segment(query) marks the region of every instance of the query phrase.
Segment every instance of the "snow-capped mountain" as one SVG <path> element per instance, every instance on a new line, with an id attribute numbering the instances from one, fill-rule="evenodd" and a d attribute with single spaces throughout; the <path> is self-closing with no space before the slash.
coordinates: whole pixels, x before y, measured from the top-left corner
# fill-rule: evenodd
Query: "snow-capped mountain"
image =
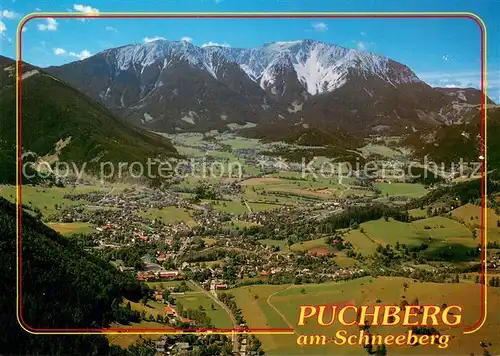
<path id="1" fill-rule="evenodd" d="M 400 129 L 409 125 L 418 126 L 424 122 L 443 122 L 443 108 L 458 99 L 425 84 L 406 66 L 383 56 L 311 40 L 269 43 L 256 48 L 242 49 L 217 46 L 198 47 L 189 42 L 158 40 L 143 44 L 134 44 L 106 50 L 84 60 L 57 67 L 51 67 L 46 69 L 104 104 L 126 119 L 151 129 L 163 131 L 184 130 L 202 130 L 226 128 L 229 123 L 259 123 L 286 120 L 291 124 L 315 124 L 336 127 L 345 126 L 354 130 L 368 130 L 374 128 Z"/>
<path id="2" fill-rule="evenodd" d="M 399 84 L 405 83 L 420 82 L 416 75 L 406 66 L 397 67 L 396 63 L 385 57 L 370 53 L 310 40 L 282 42 L 270 43 L 255 49 L 230 51 L 232 57 L 245 71 L 253 79 L 260 82 L 261 87 L 266 88 L 266 84 L 275 80 L 275 67 L 293 67 L 301 84 L 310 95 L 314 95 L 332 91 L 342 86 L 346 81 L 350 70 L 355 70 L 361 75 L 374 75 L 390 83 Z"/>

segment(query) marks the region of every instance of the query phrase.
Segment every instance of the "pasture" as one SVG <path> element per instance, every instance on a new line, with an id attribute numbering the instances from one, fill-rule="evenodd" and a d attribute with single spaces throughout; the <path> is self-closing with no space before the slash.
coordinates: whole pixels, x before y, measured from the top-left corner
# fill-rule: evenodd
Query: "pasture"
<path id="1" fill-rule="evenodd" d="M 380 155 L 381 156 L 391 158 L 396 156 L 401 155 L 401 152 L 395 150 L 389 147 L 382 145 L 370 143 L 365 146 L 364 146 L 359 149 L 364 157 L 367 157 L 372 154 Z"/>
<path id="2" fill-rule="evenodd" d="M 452 211 L 452 216 L 462 222 L 469 227 L 474 228 L 479 228 L 481 225 L 481 208 L 480 206 L 468 203 Z M 496 214 L 495 210 L 490 208 L 486 208 L 487 230 L 487 242 L 500 242 L 500 216 Z M 478 235 L 479 237 L 479 230 Z"/>
<path id="3" fill-rule="evenodd" d="M 335 249 L 325 243 L 325 237 L 321 237 L 323 238 L 313 239 L 315 240 L 302 241 L 294 244 L 290 246 L 290 250 L 295 252 L 302 251 L 309 251 L 315 249 L 322 249 L 334 252 Z"/>
<path id="4" fill-rule="evenodd" d="M 62 235 L 70 235 L 80 233 L 91 233 L 96 231 L 90 224 L 82 222 L 65 223 L 53 222 L 46 223 L 48 226 Z"/>
<path id="5" fill-rule="evenodd" d="M 67 194 L 79 194 L 88 193 L 96 191 L 106 192 L 110 194 L 117 194 L 130 185 L 124 184 L 117 184 L 112 186 L 102 185 L 80 185 L 73 187 L 42 187 L 27 185 L 23 185 L 22 190 L 22 201 L 23 205 L 35 207 L 40 209 L 44 219 L 55 213 L 59 210 L 67 206 L 80 205 L 90 205 L 90 202 L 83 200 L 74 201 L 63 197 Z M 16 187 L 11 185 L 5 186 L 0 186 L 0 195 L 14 204 L 16 199 Z"/>
<path id="6" fill-rule="evenodd" d="M 281 240 L 265 239 L 261 239 L 263 240 L 258 240 L 259 243 L 269 246 L 275 246 L 279 247 L 280 251 L 286 252 L 289 251 L 289 247 L 286 240 Z"/>
<path id="7" fill-rule="evenodd" d="M 225 222 L 224 225 L 231 227 L 240 229 L 247 228 L 254 226 L 260 226 L 260 224 L 250 222 L 239 220 L 231 220 L 233 221 Z"/>
<path id="8" fill-rule="evenodd" d="M 352 230 L 343 235 L 344 240 L 351 243 L 353 246 L 354 251 L 361 253 L 363 255 L 369 255 L 375 253 L 377 248 L 378 244 L 368 237 L 363 233 L 361 233 L 359 229 L 355 230 Z"/>
<path id="9" fill-rule="evenodd" d="M 410 183 L 374 183 L 374 186 L 381 191 L 382 196 L 405 196 L 413 198 L 418 198 L 423 196 L 428 192 L 422 184 Z"/>
<path id="10" fill-rule="evenodd" d="M 427 213 L 426 209 L 422 209 L 416 208 L 417 209 L 412 209 L 408 211 L 409 215 L 414 218 L 427 217 Z"/>
<path id="11" fill-rule="evenodd" d="M 208 237 L 203 237 L 202 239 L 207 247 L 210 247 L 216 244 L 216 239 Z"/>
<path id="12" fill-rule="evenodd" d="M 352 244 L 355 251 L 364 255 L 368 255 L 374 253 L 378 245 L 384 246 L 388 244 L 393 246 L 397 243 L 404 244 L 409 247 L 414 246 L 418 246 L 425 242 L 429 248 L 425 250 L 424 255 L 428 257 L 432 257 L 439 253 L 447 253 L 449 261 L 467 259 L 466 253 L 468 249 L 475 247 L 481 242 L 478 238 L 473 238 L 472 231 L 462 224 L 454 220 L 439 216 L 418 220 L 409 223 L 402 222 L 391 219 L 382 219 L 361 223 L 358 229 L 349 231 L 344 234 L 343 238 Z"/>
<path id="13" fill-rule="evenodd" d="M 179 222 L 183 221 L 192 224 L 196 225 L 196 222 L 192 219 L 189 211 L 185 209 L 173 206 L 169 206 L 161 209 L 153 208 L 149 208 L 144 211 L 144 210 L 139 211 L 138 214 L 140 216 L 152 220 L 159 220 L 166 224 Z"/>
<path id="14" fill-rule="evenodd" d="M 204 201 L 210 204 L 212 204 L 211 205 L 213 209 L 219 211 L 238 215 L 243 214 L 249 212 L 248 208 L 244 203 L 240 201 L 235 200 L 233 201 L 218 201 L 218 203 L 214 203 L 210 201 Z"/>
<path id="15" fill-rule="evenodd" d="M 270 176 L 258 178 L 251 178 L 242 182 L 243 187 L 248 187 L 246 191 L 258 192 L 262 194 L 280 194 L 283 196 L 321 200 L 325 200 L 339 197 L 347 190 L 346 186 L 339 184 L 337 178 L 327 179 L 322 179 L 302 178 L 298 172 L 281 172 Z"/>
<path id="16" fill-rule="evenodd" d="M 463 306 L 463 323 L 459 328 L 437 327 L 441 333 L 452 335 L 448 348 L 438 350 L 436 346 L 400 347 L 388 346 L 388 355 L 393 353 L 418 355 L 437 354 L 481 354 L 480 341 L 492 342 L 489 351 L 493 353 L 500 351 L 500 342 L 498 342 L 496 325 L 500 322 L 500 318 L 497 312 L 490 316 L 480 332 L 468 335 L 462 333 L 464 325 L 472 326 L 480 317 L 480 308 L 481 302 L 479 285 L 470 283 L 440 284 L 417 282 L 405 278 L 387 277 L 374 278 L 366 277 L 354 280 L 321 284 L 283 286 L 261 285 L 241 287 L 230 291 L 235 295 L 235 299 L 250 327 L 281 327 L 294 326 L 298 334 L 322 334 L 330 336 L 340 328 L 337 324 L 330 327 L 320 326 L 312 320 L 302 327 L 296 326 L 300 305 L 342 304 L 353 303 L 357 305 L 392 304 L 398 305 L 404 298 L 411 303 L 417 297 L 420 305 L 442 305 L 443 303 Z M 330 343 L 325 346 L 298 347 L 295 342 L 297 335 L 263 335 L 258 337 L 262 340 L 264 352 L 270 355 L 290 355 L 300 354 L 311 355 L 338 354 L 340 348 Z M 370 332 L 378 334 L 404 334 L 408 328 L 398 326 L 392 327 L 372 327 Z M 490 311 L 500 311 L 500 289 L 490 287 L 491 299 Z M 341 354 L 354 354 L 365 355 L 366 351 L 360 346 L 344 346 Z M 355 326 L 341 328 L 351 333 L 356 333 L 360 330 Z"/>
<path id="17" fill-rule="evenodd" d="M 176 304 L 181 303 L 184 309 L 199 309 L 201 306 L 205 312 L 210 318 L 213 325 L 218 328 L 232 328 L 233 326 L 232 322 L 229 316 L 225 310 L 215 302 L 205 293 L 196 289 L 192 292 L 187 292 L 183 294 L 177 294 L 171 295 L 176 299 Z"/>

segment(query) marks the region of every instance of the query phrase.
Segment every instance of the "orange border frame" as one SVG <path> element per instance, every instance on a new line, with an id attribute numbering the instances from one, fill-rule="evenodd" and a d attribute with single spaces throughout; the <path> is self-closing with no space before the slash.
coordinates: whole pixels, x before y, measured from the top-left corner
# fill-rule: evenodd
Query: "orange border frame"
<path id="1" fill-rule="evenodd" d="M 486 130 L 487 114 L 486 106 L 487 102 L 487 77 L 487 28 L 481 17 L 474 13 L 468 12 L 211 12 L 189 13 L 165 12 L 106 12 L 96 13 L 38 12 L 28 14 L 21 19 L 17 27 L 16 42 L 16 145 L 17 149 L 16 182 L 16 232 L 17 238 L 16 253 L 17 261 L 16 286 L 17 304 L 16 313 L 18 322 L 25 331 L 34 334 L 159 334 L 163 335 L 168 334 L 188 333 L 197 334 L 224 334 L 228 335 L 243 334 L 281 334 L 290 335 L 296 332 L 291 329 L 204 329 L 197 330 L 165 329 L 152 329 L 148 328 L 140 329 L 111 328 L 91 329 L 35 329 L 25 323 L 22 314 L 22 168 L 22 75 L 22 30 L 26 23 L 34 19 L 47 18 L 143 18 L 216 18 L 220 19 L 233 18 L 252 18 L 256 19 L 271 18 L 294 18 L 298 19 L 319 18 L 460 18 L 471 19 L 479 26 L 481 41 L 481 139 L 480 153 L 483 157 L 481 168 L 481 295 L 481 317 L 474 325 L 465 328 L 464 334 L 469 334 L 477 331 L 484 325 L 487 315 L 487 213 L 485 215 L 487 187 L 486 177 L 487 173 L 487 134 Z"/>

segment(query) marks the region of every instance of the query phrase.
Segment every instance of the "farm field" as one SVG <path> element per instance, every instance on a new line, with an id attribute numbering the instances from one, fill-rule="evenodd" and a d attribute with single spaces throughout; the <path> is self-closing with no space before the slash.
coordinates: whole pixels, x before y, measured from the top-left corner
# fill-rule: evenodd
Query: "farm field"
<path id="1" fill-rule="evenodd" d="M 242 197 L 248 201 L 253 202 L 261 202 L 274 204 L 287 205 L 295 205 L 313 200 L 319 200 L 314 197 L 308 197 L 300 195 L 282 194 L 281 195 L 279 191 L 274 193 L 270 191 L 258 190 L 254 190 L 249 186 L 245 186 L 243 189 Z"/>
<path id="2" fill-rule="evenodd" d="M 352 230 L 343 235 L 344 240 L 352 244 L 355 251 L 360 253 L 363 255 L 368 255 L 373 254 L 376 250 L 378 244 L 373 241 L 364 234 L 359 231 L 361 230 L 357 229 L 356 230 Z"/>
<path id="3" fill-rule="evenodd" d="M 343 236 L 345 240 L 351 243 L 355 251 L 364 255 L 368 255 L 374 253 L 378 245 L 384 246 L 388 244 L 393 246 L 397 243 L 409 246 L 418 246 L 425 242 L 429 247 L 424 251 L 424 255 L 428 257 L 432 257 L 439 253 L 444 253 L 453 255 L 453 259 L 459 261 L 468 259 L 466 253 L 468 249 L 476 247 L 481 241 L 477 238 L 473 238 L 472 231 L 460 223 L 454 220 L 438 216 L 414 221 L 410 223 L 401 222 L 391 219 L 388 220 L 382 219 L 361 223 L 358 229 L 349 231 Z"/>
<path id="4" fill-rule="evenodd" d="M 362 223 L 360 226 L 369 237 L 377 244 L 394 244 L 398 241 L 400 244 L 415 245 L 423 241 L 427 242 L 429 238 L 443 240 L 449 238 L 464 238 L 463 242 L 467 244 L 467 241 L 473 242 L 471 231 L 456 221 L 442 217 L 432 217 L 425 219 L 419 220 L 409 223 L 400 222 L 392 219 L 386 221 L 383 219 Z"/>
<path id="5" fill-rule="evenodd" d="M 351 303 L 369 305 L 378 304 L 399 304 L 404 296 L 410 303 L 417 297 L 420 304 L 442 305 L 444 303 L 463 306 L 464 325 L 472 325 L 479 319 L 480 301 L 479 285 L 470 283 L 440 284 L 414 282 L 410 279 L 391 277 L 383 277 L 377 278 L 366 277 L 356 280 L 318 284 L 290 286 L 261 285 L 242 287 L 231 290 L 250 327 L 284 327 L 296 324 L 300 305 L 314 305 Z M 437 327 L 441 333 L 453 335 L 448 348 L 439 350 L 439 354 L 481 354 L 480 341 L 492 342 L 489 350 L 492 354 L 500 351 L 500 345 L 495 327 L 500 321 L 497 311 L 492 316 L 490 311 L 490 317 L 483 326 L 485 331 L 480 334 L 462 335 L 462 329 Z M 302 347 L 295 346 L 296 336 L 280 335 L 273 336 L 265 335 L 260 337 L 265 353 L 271 355 L 293 355 L 297 354 L 314 355 L 333 354 L 335 349 L 335 345 Z M 388 346 L 388 354 L 404 354 L 423 355 L 438 354 L 437 348 L 430 346 L 409 347 L 396 349 Z M 302 327 L 296 327 L 298 334 L 319 334 L 332 335 L 339 327 L 323 327 L 311 322 Z M 372 333 L 389 334 L 404 334 L 408 329 L 397 325 L 396 327 L 371 327 Z M 496 288 L 489 288 L 490 298 L 494 298 L 489 306 L 491 312 L 500 310 L 500 291 Z M 366 350 L 359 346 L 343 347 L 343 352 L 350 354 L 366 355 Z M 357 326 L 345 327 L 350 334 L 358 332 Z M 278 309 L 288 321 L 286 322 L 272 306 Z"/>
<path id="6" fill-rule="evenodd" d="M 452 211 L 452 216 L 463 221 L 466 225 L 477 228 L 481 226 L 481 208 L 480 206 L 468 203 Z M 495 210 L 488 207 L 486 211 L 487 221 L 487 230 L 488 234 L 487 238 L 488 242 L 500 242 L 500 227 L 498 222 L 500 221 L 500 216 L 496 214 Z"/>
<path id="7" fill-rule="evenodd" d="M 243 214 L 250 212 L 249 207 L 254 212 L 276 209 L 281 207 L 282 205 L 274 203 L 260 202 L 255 202 L 247 201 L 247 204 L 239 200 L 234 200 L 230 201 L 218 201 L 216 204 L 211 201 L 204 201 L 211 205 L 214 209 L 218 211 L 230 213 L 238 215 Z"/>
<path id="8" fill-rule="evenodd" d="M 210 247 L 216 244 L 216 239 L 208 237 L 203 237 L 205 238 L 202 238 L 204 242 L 207 247 Z"/>
<path id="9" fill-rule="evenodd" d="M 395 150 L 389 147 L 382 145 L 370 143 L 365 146 L 364 146 L 359 149 L 365 157 L 369 156 L 371 154 L 375 154 L 390 158 L 396 156 L 401 155 L 401 152 Z"/>
<path id="10" fill-rule="evenodd" d="M 82 222 L 64 223 L 55 222 L 47 223 L 47 225 L 59 233 L 63 235 L 70 235 L 80 233 L 90 233 L 96 231 L 90 224 Z"/>
<path id="11" fill-rule="evenodd" d="M 100 187 L 96 186 L 77 186 L 75 189 L 71 188 L 63 188 L 57 187 L 45 188 L 27 185 L 22 187 L 22 204 L 29 206 L 33 206 L 39 208 L 45 218 L 56 211 L 56 204 L 58 208 L 62 208 L 66 206 L 83 204 L 89 202 L 81 201 L 74 201 L 63 198 L 65 194 L 74 193 L 84 193 L 99 190 L 106 191 L 110 191 L 111 188 Z M 2 186 L 0 189 L 0 196 L 1 196 L 14 203 L 16 199 L 16 186 Z"/>
<path id="12" fill-rule="evenodd" d="M 236 137 L 232 136 L 234 137 L 224 137 L 219 141 L 223 144 L 229 145 L 234 149 L 257 149 L 262 148 L 262 143 L 260 140 L 256 139 L 246 138 Z"/>
<path id="13" fill-rule="evenodd" d="M 138 212 L 138 215 L 152 220 L 159 220 L 165 223 L 171 223 L 183 221 L 192 225 L 197 223 L 191 218 L 190 212 L 184 209 L 171 206 L 161 209 L 150 208 L 145 211 Z"/>
<path id="14" fill-rule="evenodd" d="M 216 260 L 214 261 L 207 261 L 203 263 L 207 266 L 207 267 L 212 268 L 216 265 L 220 265 L 218 266 L 222 267 L 226 265 L 226 262 L 223 260 Z"/>
<path id="15" fill-rule="evenodd" d="M 331 259 L 341 268 L 345 268 L 357 265 L 358 264 L 356 260 L 345 255 L 344 251 L 338 251 L 334 252 L 335 256 Z"/>
<path id="16" fill-rule="evenodd" d="M 441 217 L 430 218 L 419 220 L 409 223 L 400 222 L 392 219 L 388 221 L 381 219 L 367 222 L 360 224 L 360 229 L 363 229 L 366 235 L 376 243 L 384 245 L 389 244 L 393 245 L 397 243 L 409 245 L 416 245 L 429 239 L 429 237 L 441 239 L 448 237 L 473 237 L 470 231 L 459 223 L 449 219 Z"/>
<path id="17" fill-rule="evenodd" d="M 90 204 L 90 202 L 83 200 L 74 201 L 63 197 L 67 194 L 83 194 L 97 191 L 106 192 L 110 194 L 117 194 L 131 185 L 119 183 L 113 186 L 99 185 L 79 185 L 75 187 L 40 187 L 28 185 L 23 185 L 22 190 L 22 201 L 23 205 L 37 207 L 43 215 L 44 219 L 55 213 L 59 209 L 69 206 Z M 0 186 L 0 195 L 14 204 L 16 199 L 16 187 L 11 185 Z"/>
<path id="18" fill-rule="evenodd" d="M 235 150 L 246 149 L 251 149 L 257 151 L 264 149 L 265 145 L 260 140 L 245 138 L 232 134 L 213 132 L 209 135 L 213 138 L 209 141 L 204 140 L 204 135 L 199 133 L 187 133 L 171 135 L 162 134 L 170 138 L 180 153 L 188 157 L 198 157 L 207 156 L 214 157 L 223 162 L 234 164 L 233 169 L 233 174 L 225 172 L 224 177 L 228 178 L 232 177 L 236 179 L 239 172 L 236 162 L 241 166 L 243 175 L 253 175 L 261 173 L 260 168 L 252 164 L 247 164 L 243 158 L 239 157 L 235 154 Z M 213 144 L 227 145 L 231 147 L 230 151 L 218 151 L 213 149 Z M 209 162 L 206 167 L 210 167 Z M 184 186 L 184 181 L 181 185 Z"/>
<path id="19" fill-rule="evenodd" d="M 339 196 L 347 189 L 346 186 L 339 184 L 337 178 L 323 178 L 314 180 L 310 177 L 306 179 L 301 177 L 301 173 L 297 172 L 281 172 L 270 176 L 258 178 L 251 178 L 241 182 L 244 187 L 251 187 L 252 190 L 268 193 L 276 193 L 289 194 L 293 196 L 325 200 Z M 354 192 L 348 192 L 352 194 Z"/>
<path id="20" fill-rule="evenodd" d="M 276 312 L 272 306 L 268 304 L 268 299 L 272 298 L 272 295 L 289 287 L 288 285 L 252 285 L 229 290 L 229 292 L 235 296 L 235 301 L 238 307 L 242 309 L 243 316 L 249 327 L 260 328 L 287 328 L 294 325 L 288 325 L 280 315 Z M 288 343 L 295 343 L 293 336 L 283 335 L 276 336 L 270 335 L 258 335 L 260 341 L 261 339 L 266 355 L 269 351 L 282 347 Z M 295 323 L 294 319 L 291 323 Z"/>
<path id="21" fill-rule="evenodd" d="M 247 204 L 249 204 L 253 212 L 257 212 L 262 211 L 278 209 L 282 206 L 278 204 L 268 203 L 250 202 Z"/>
<path id="22" fill-rule="evenodd" d="M 423 185 L 414 183 L 374 183 L 375 187 L 381 191 L 382 196 L 407 196 L 412 198 L 416 198 L 426 195 L 427 191 Z"/>
<path id="23" fill-rule="evenodd" d="M 466 238 L 471 238 L 472 234 L 470 230 L 458 222 L 441 216 L 437 216 L 415 221 L 410 224 L 420 230 L 425 230 L 426 227 L 431 227 L 428 230 L 432 238 L 445 239 L 449 237 L 453 238 L 457 238 L 461 237 Z"/>
<path id="24" fill-rule="evenodd" d="M 261 239 L 263 240 L 258 240 L 259 243 L 270 246 L 277 246 L 281 249 L 279 250 L 285 252 L 290 250 L 286 240 L 281 240 L 265 239 Z"/>
<path id="25" fill-rule="evenodd" d="M 221 180 L 219 179 L 218 179 L 210 177 L 200 178 L 199 176 L 193 175 L 186 175 L 183 179 L 183 180 L 173 185 L 173 187 L 183 189 L 193 189 L 197 187 L 200 183 L 207 183 L 212 184 L 217 182 Z"/>
<path id="26" fill-rule="evenodd" d="M 213 325 L 218 328 L 232 328 L 233 326 L 232 322 L 229 316 L 221 306 L 216 303 L 207 295 L 203 292 L 197 289 L 191 292 L 187 292 L 183 294 L 175 294 L 171 295 L 175 298 L 176 303 L 181 303 L 184 309 L 199 309 L 201 305 L 210 319 Z M 213 304 L 214 308 L 211 308 Z"/>
<path id="27" fill-rule="evenodd" d="M 412 217 L 416 218 L 423 217 L 427 217 L 427 213 L 426 209 L 420 209 L 416 208 L 418 209 L 412 209 L 408 211 L 411 218 Z"/>
<path id="28" fill-rule="evenodd" d="M 334 252 L 334 249 L 329 246 L 325 243 L 325 237 L 296 243 L 290 246 L 290 250 L 295 252 L 300 251 L 322 250 Z"/>
<path id="29" fill-rule="evenodd" d="M 245 204 L 240 201 L 220 201 L 216 204 L 212 204 L 212 202 L 210 201 L 204 201 L 207 203 L 212 205 L 213 209 L 217 210 L 218 211 L 236 214 L 243 214 L 249 212 L 248 208 Z"/>

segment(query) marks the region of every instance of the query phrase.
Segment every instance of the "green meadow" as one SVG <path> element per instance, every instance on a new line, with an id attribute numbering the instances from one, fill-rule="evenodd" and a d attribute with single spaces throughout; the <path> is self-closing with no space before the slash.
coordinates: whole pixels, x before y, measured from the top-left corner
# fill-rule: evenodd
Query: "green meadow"
<path id="1" fill-rule="evenodd" d="M 463 306 L 463 325 L 473 325 L 480 317 L 480 308 L 481 302 L 479 285 L 470 283 L 442 284 L 419 282 L 404 278 L 388 277 L 373 278 L 366 277 L 349 281 L 287 286 L 259 285 L 240 287 L 229 292 L 235 295 L 235 299 L 250 327 L 268 327 L 281 328 L 291 326 L 297 331 L 295 335 L 262 335 L 258 337 L 262 341 L 264 351 L 269 355 L 314 355 L 337 354 L 341 350 L 342 354 L 366 355 L 366 351 L 360 346 L 346 346 L 341 349 L 330 342 L 323 346 L 300 347 L 296 345 L 297 335 L 304 334 L 310 335 L 315 334 L 326 335 L 328 340 L 341 327 L 337 324 L 331 327 L 320 326 L 313 320 L 307 321 L 306 325 L 301 327 L 296 326 L 301 305 L 319 305 L 328 304 L 339 305 L 355 303 L 355 305 L 398 304 L 404 299 L 412 302 L 416 297 L 421 305 L 457 304 Z M 489 352 L 500 351 L 500 345 L 497 341 L 497 330 L 494 326 L 500 322 L 500 314 L 496 313 L 487 320 L 483 333 L 463 335 L 463 326 L 456 328 L 438 327 L 439 332 L 453 335 L 448 348 L 439 350 L 431 346 L 405 347 L 388 347 L 388 354 L 408 354 L 417 355 L 440 354 L 454 355 L 459 354 L 481 354 L 480 341 L 492 342 Z M 370 332 L 379 334 L 405 334 L 408 329 L 401 326 L 392 327 L 371 327 Z M 493 288 L 494 298 L 489 306 L 491 310 L 500 311 L 500 290 Z M 359 332 L 358 326 L 342 327 L 352 334 Z"/>

